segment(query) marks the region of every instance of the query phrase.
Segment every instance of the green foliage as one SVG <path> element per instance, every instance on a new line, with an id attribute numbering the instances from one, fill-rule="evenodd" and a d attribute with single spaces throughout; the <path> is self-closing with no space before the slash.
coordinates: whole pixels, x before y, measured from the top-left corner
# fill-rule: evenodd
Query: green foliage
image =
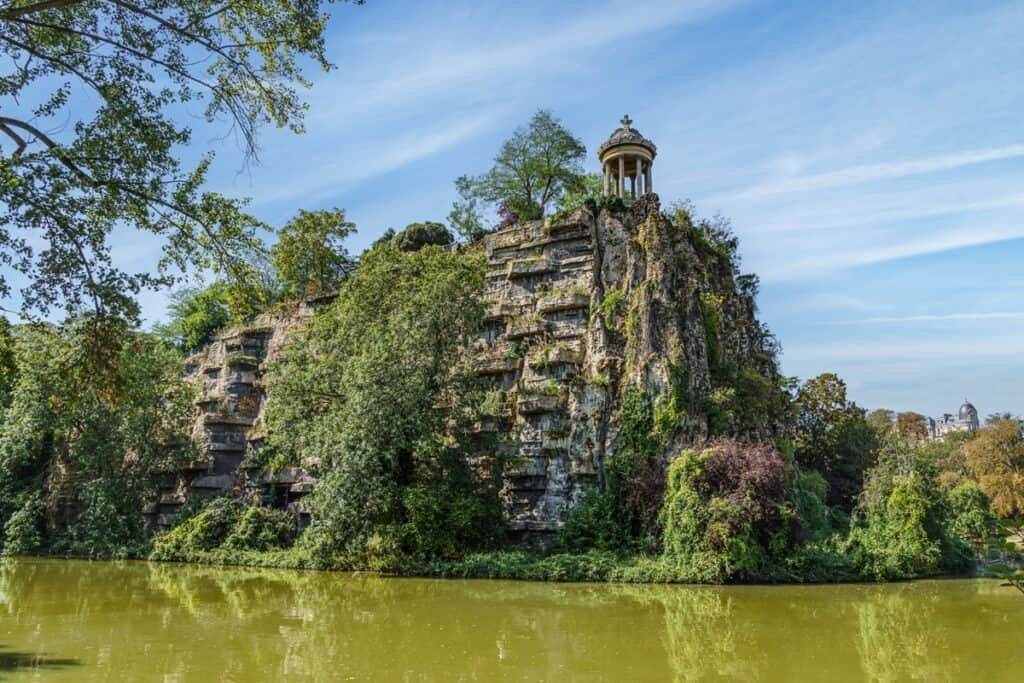
<path id="1" fill-rule="evenodd" d="M 475 239 L 485 232 L 480 212 L 481 208 L 503 206 L 508 213 L 519 220 L 531 220 L 543 217 L 549 207 L 559 204 L 567 194 L 583 192 L 585 187 L 582 165 L 586 150 L 581 141 L 573 136 L 549 111 L 540 110 L 534 115 L 527 127 L 519 128 L 502 146 L 490 171 L 484 175 L 475 177 L 463 176 L 455 181 L 460 198 L 455 204 L 449 219 L 456 231 L 470 239 Z"/>
<path id="2" fill-rule="evenodd" d="M 224 540 L 223 547 L 230 550 L 242 550 L 265 551 L 286 548 L 294 541 L 297 533 L 297 520 L 294 514 L 281 510 L 258 506 L 250 506 L 245 509 Z"/>
<path id="3" fill-rule="evenodd" d="M 626 300 L 626 291 L 619 289 L 612 289 L 607 291 L 599 305 L 599 310 L 602 316 L 606 329 L 610 330 L 614 329 L 615 319 Z"/>
<path id="4" fill-rule="evenodd" d="M 750 446 L 727 440 L 721 440 L 700 451 L 686 450 L 669 465 L 665 503 L 661 513 L 665 556 L 704 580 L 721 581 L 737 578 L 763 578 L 782 562 L 790 550 L 799 522 L 792 499 L 792 474 L 779 454 L 767 446 Z"/>
<path id="5" fill-rule="evenodd" d="M 234 353 L 227 356 L 225 360 L 225 365 L 230 368 L 237 366 L 250 366 L 254 367 L 260 365 L 260 358 L 251 355 L 240 353 Z"/>
<path id="6" fill-rule="evenodd" d="M 977 484 L 970 482 L 965 482 L 948 492 L 948 498 L 950 511 L 949 532 L 952 536 L 970 543 L 978 552 L 982 551 L 990 542 L 996 528 L 997 520 L 990 507 L 990 500 Z"/>
<path id="7" fill-rule="evenodd" d="M 17 382 L 0 430 L 0 523 L 5 526 L 18 511 L 11 504 L 38 493 L 45 508 L 60 513 L 46 518 L 41 545 L 52 552 L 92 556 L 125 556 L 139 553 L 147 541 L 140 511 L 156 491 L 156 473 L 173 469 L 190 458 L 189 431 L 194 412 L 191 388 L 180 380 L 182 369 L 179 353 L 169 345 L 149 335 L 134 332 L 121 321 L 83 319 L 64 327 L 33 326 L 19 328 L 16 337 Z M 25 529 L 19 522 L 11 529 Z"/>
<path id="8" fill-rule="evenodd" d="M 708 362 L 713 374 L 720 363 L 721 357 L 719 337 L 721 330 L 721 326 L 723 297 L 711 292 L 701 292 L 699 298 L 704 328 L 706 345 L 708 356 Z"/>
<path id="9" fill-rule="evenodd" d="M 824 476 L 829 485 L 828 502 L 850 510 L 862 484 L 865 471 L 873 464 L 878 446 L 877 433 L 865 418 L 865 411 L 847 399 L 845 382 L 835 374 L 826 373 L 806 381 L 797 391 L 797 430 L 794 444 L 796 461 L 802 468 L 817 470 Z"/>
<path id="10" fill-rule="evenodd" d="M 74 314 L 88 308 L 94 314 L 134 319 L 139 312 L 133 296 L 143 288 L 166 285 L 176 279 L 175 272 L 210 269 L 233 276 L 241 249 L 252 242 L 260 222 L 243 212 L 244 203 L 201 190 L 212 156 L 202 154 L 194 170 L 183 169 L 180 155 L 193 141 L 191 126 L 174 122 L 172 113 L 204 99 L 206 121 L 225 120 L 242 144 L 248 158 L 255 154 L 259 129 L 268 124 L 301 132 L 305 106 L 297 90 L 308 85 L 302 68 L 311 64 L 329 69 L 323 38 L 325 17 L 320 1 L 252 0 L 226 3 L 215 0 L 183 2 L 136 3 L 59 2 L 5 3 L 1 51 L 6 65 L 0 87 L 5 104 L 0 133 L 6 143 L 0 156 L 0 236 L 4 261 L 29 281 L 22 291 L 25 311 L 44 313 L 57 305 Z M 114 229 L 151 233 L 162 239 L 166 254 L 156 274 L 125 272 L 109 256 Z M 9 296 L 11 280 L 0 276 L 0 296 Z"/>
<path id="11" fill-rule="evenodd" d="M 224 281 L 216 281 L 206 287 L 190 287 L 177 290 L 171 296 L 171 300 L 168 306 L 168 322 L 155 326 L 154 331 L 157 335 L 174 343 L 184 352 L 193 352 L 212 341 L 215 333 L 232 321 L 228 301 L 229 286 Z"/>
<path id="12" fill-rule="evenodd" d="M 295 516 L 287 512 L 259 506 L 247 506 L 240 498 L 221 496 L 210 500 L 191 516 L 179 521 L 173 528 L 155 539 L 150 559 L 169 561 L 214 561 L 231 559 L 241 552 L 266 552 L 286 548 L 296 539 L 297 523 Z"/>
<path id="13" fill-rule="evenodd" d="M 4 555 L 23 555 L 38 552 L 42 547 L 43 540 L 44 512 L 42 501 L 38 492 L 33 491 L 22 494 L 23 501 L 10 516 L 3 527 L 2 546 L 1 548 Z"/>
<path id="14" fill-rule="evenodd" d="M 940 493 L 937 464 L 903 443 L 896 442 L 888 446 L 880 457 L 879 465 L 870 472 L 855 517 L 849 540 L 850 551 L 864 574 L 877 579 L 894 579 L 933 575 L 946 571 L 962 571 L 970 564 L 971 553 L 967 544 L 953 533 L 954 526 L 949 501 Z"/>
<path id="15" fill-rule="evenodd" d="M 335 290 L 354 267 L 354 263 L 343 245 L 343 241 L 356 230 L 354 223 L 347 221 L 343 210 L 336 208 L 332 210 L 308 211 L 303 210 L 278 231 L 278 240 L 272 249 L 272 264 L 277 273 L 280 287 L 287 296 L 301 299 L 305 297 Z"/>
<path id="16" fill-rule="evenodd" d="M 403 251 L 415 251 L 427 245 L 448 246 L 453 242 L 453 236 L 442 223 L 428 222 L 409 224 L 404 230 L 393 237 L 398 248 Z"/>
<path id="17" fill-rule="evenodd" d="M 310 502 L 319 524 L 303 537 L 302 544 L 329 562 L 357 568 L 390 569 L 412 558 L 472 548 L 499 533 L 496 527 L 498 500 L 493 479 L 467 467 L 463 447 L 484 397 L 484 388 L 476 375 L 459 361 L 482 327 L 484 311 L 480 296 L 485 283 L 484 260 L 480 254 L 450 252 L 436 245 L 405 253 L 389 242 L 365 254 L 334 302 L 317 316 L 271 369 L 268 413 L 268 444 L 287 461 L 297 463 L 312 456 L 321 460 L 319 485 Z"/>
<path id="18" fill-rule="evenodd" d="M 570 188 L 559 201 L 559 210 L 556 216 L 564 216 L 584 206 L 596 207 L 603 199 L 603 175 L 596 173 L 588 173 L 581 177 L 578 184 Z"/>
<path id="19" fill-rule="evenodd" d="M 616 508 L 614 497 L 595 489 L 586 492 L 578 504 L 569 511 L 564 524 L 557 537 L 558 546 L 570 552 L 578 553 L 591 551 L 612 552 L 620 552 L 628 545 L 630 540 L 618 513 L 621 511 Z"/>

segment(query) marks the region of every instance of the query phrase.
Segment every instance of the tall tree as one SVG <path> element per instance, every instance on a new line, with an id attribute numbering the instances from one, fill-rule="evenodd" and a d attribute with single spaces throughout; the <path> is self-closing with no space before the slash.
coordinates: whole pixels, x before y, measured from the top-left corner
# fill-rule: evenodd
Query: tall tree
<path id="1" fill-rule="evenodd" d="M 581 192 L 584 178 L 582 163 L 587 150 L 580 140 L 571 134 L 550 111 L 540 110 L 532 118 L 527 126 L 517 129 L 511 137 L 504 142 L 491 170 L 484 175 L 475 177 L 463 176 L 456 180 L 456 188 L 460 196 L 449 216 L 450 221 L 459 233 L 472 237 L 479 234 L 482 224 L 480 208 L 486 205 L 495 208 L 504 202 L 506 209 L 523 221 L 542 217 L 550 207 L 557 206 L 566 193 Z"/>
<path id="2" fill-rule="evenodd" d="M 484 311 L 480 296 L 485 284 L 485 261 L 480 253 L 453 252 L 434 244 L 405 252 L 391 239 L 364 253 L 354 274 L 342 286 L 338 296 L 285 351 L 281 360 L 272 367 L 267 415 L 269 453 L 282 462 L 318 462 L 320 479 L 311 503 L 320 524 L 307 535 L 323 555 L 355 568 L 385 568 L 402 556 L 452 555 L 485 542 L 500 527 L 496 488 L 487 486 L 468 459 L 470 426 L 483 399 L 482 385 L 464 360 L 483 323 Z"/>
<path id="3" fill-rule="evenodd" d="M 208 154 L 192 170 L 184 167 L 179 153 L 193 138 L 189 127 L 172 119 L 171 111 L 198 99 L 206 100 L 206 119 L 223 121 L 238 138 L 248 160 L 256 156 L 258 130 L 267 123 L 301 132 L 304 106 L 296 87 L 308 85 L 301 65 L 311 62 L 327 70 L 323 34 L 326 18 L 321 0 L 6 0 L 0 8 L 0 53 L 8 64 L 0 79 L 0 264 L 25 274 L 29 284 L 20 292 L 25 312 L 45 312 L 55 307 L 131 316 L 138 313 L 132 296 L 142 288 L 172 282 L 174 270 L 213 268 L 235 274 L 237 252 L 252 242 L 257 221 L 243 212 L 244 203 L 201 190 L 211 159 Z M 161 237 L 164 256 L 156 273 L 126 273 L 109 252 L 112 231 L 124 228 L 152 233 Z M 0 297 L 11 296 L 12 281 L 0 276 Z"/>
<path id="4" fill-rule="evenodd" d="M 826 373 L 805 381 L 797 392 L 797 430 L 795 442 L 795 456 L 801 466 L 819 471 L 829 485 L 828 498 L 829 503 L 849 507 L 863 484 L 864 472 L 873 462 L 878 443 L 875 434 L 865 417 L 865 411 L 847 398 L 845 382 L 834 373 Z"/>
<path id="5" fill-rule="evenodd" d="M 913 445 L 923 442 L 927 437 L 928 432 L 927 425 L 927 419 L 924 415 L 914 412 L 908 411 L 899 413 L 896 417 L 896 430 L 900 437 L 904 439 Z"/>
<path id="6" fill-rule="evenodd" d="M 993 511 L 1003 517 L 1024 517 L 1024 440 L 1022 436 L 1020 423 L 1014 420 L 996 420 L 979 430 L 974 438 L 963 445 L 964 457 L 968 469 L 978 482 L 981 488 L 990 498 Z"/>
<path id="7" fill-rule="evenodd" d="M 314 211 L 300 211 L 298 215 L 281 228 L 277 241 L 272 250 L 272 261 L 281 286 L 288 295 L 301 298 L 336 289 L 345 276 L 353 270 L 354 264 L 343 244 L 344 240 L 355 231 L 354 223 L 346 221 L 344 211 L 340 209 Z"/>

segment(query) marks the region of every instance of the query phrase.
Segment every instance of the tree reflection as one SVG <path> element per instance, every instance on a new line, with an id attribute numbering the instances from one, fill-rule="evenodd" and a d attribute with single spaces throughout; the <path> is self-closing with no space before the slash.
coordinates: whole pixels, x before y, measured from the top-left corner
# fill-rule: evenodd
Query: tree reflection
<path id="1" fill-rule="evenodd" d="M 34 667 L 40 670 L 86 662 L 74 672 L 75 680 L 150 680 L 158 673 L 171 680 L 364 680 L 708 680 L 791 681 L 1004 679 L 1024 663 L 1015 644 L 1024 634 L 1019 595 L 990 581 L 938 581 L 891 585 L 802 586 L 648 586 L 399 579 L 325 573 L 130 562 L 120 563 L 21 560 L 0 562 L 0 615 L 8 648 L 0 650 L 0 672 Z"/>

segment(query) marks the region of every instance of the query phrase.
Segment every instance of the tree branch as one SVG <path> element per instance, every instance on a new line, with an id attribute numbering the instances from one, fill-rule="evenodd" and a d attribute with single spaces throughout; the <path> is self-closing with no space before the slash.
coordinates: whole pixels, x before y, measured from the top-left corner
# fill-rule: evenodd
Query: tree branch
<path id="1" fill-rule="evenodd" d="M 0 12 L 0 18 L 7 19 L 12 19 L 53 9 L 57 9 L 81 3 L 86 0 L 48 0 L 25 6 L 15 7 L 10 7 Z"/>

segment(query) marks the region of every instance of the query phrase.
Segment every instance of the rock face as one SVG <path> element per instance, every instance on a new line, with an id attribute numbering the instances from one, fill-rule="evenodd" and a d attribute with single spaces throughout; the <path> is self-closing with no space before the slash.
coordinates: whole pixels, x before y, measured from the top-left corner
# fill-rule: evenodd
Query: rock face
<path id="1" fill-rule="evenodd" d="M 702 246 L 693 228 L 675 225 L 661 212 L 656 194 L 644 196 L 625 212 L 579 210 L 569 216 L 524 224 L 489 235 L 484 240 L 490 271 L 489 314 L 479 352 L 479 372 L 493 376 L 499 430 L 506 434 L 505 455 L 509 460 L 504 491 L 511 530 L 523 532 L 557 531 L 570 508 L 604 476 L 605 465 L 620 452 L 618 415 L 625 391 L 638 389 L 675 422 L 664 444 L 664 456 L 708 433 L 709 426 L 704 403 L 715 387 L 714 368 L 724 359 L 772 382 L 778 378 L 767 334 L 754 317 L 753 296 L 737 288 L 731 260 Z"/>
<path id="2" fill-rule="evenodd" d="M 586 490 L 601 483 L 606 465 L 621 452 L 619 413 L 626 391 L 640 391 L 652 401 L 659 423 L 668 423 L 663 458 L 709 433 L 709 407 L 722 384 L 720 368 L 742 369 L 770 384 L 778 380 L 770 337 L 756 320 L 752 288 L 736 277 L 731 257 L 716 250 L 690 226 L 677 226 L 661 211 L 656 194 L 643 196 L 626 211 L 580 209 L 570 215 L 509 227 L 483 239 L 489 267 L 488 312 L 483 333 L 474 350 L 477 372 L 490 378 L 493 388 L 484 407 L 489 416 L 478 429 L 500 435 L 498 456 L 506 463 L 503 493 L 510 529 L 523 535 L 556 531 Z M 313 478 L 301 469 L 268 475 L 249 468 L 247 454 L 260 447 L 266 398 L 261 380 L 268 363 L 320 302 L 307 303 L 288 313 L 263 316 L 247 327 L 229 331 L 188 361 L 190 374 L 203 382 L 198 436 L 207 444 L 208 457 L 166 492 L 155 512 L 163 525 L 185 497 L 231 490 L 279 505 L 292 504 L 313 488 Z M 715 430 L 757 437 L 728 417 Z"/>
<path id="3" fill-rule="evenodd" d="M 296 468 L 287 468 L 272 473 L 261 471 L 251 464 L 251 455 L 260 448 L 265 435 L 263 419 L 266 402 L 266 393 L 263 378 L 268 366 L 287 343 L 292 332 L 301 327 L 319 306 L 329 301 L 330 297 L 306 302 L 259 316 L 247 325 L 229 329 L 186 361 L 187 380 L 197 383 L 199 413 L 193 434 L 204 455 L 183 471 L 168 476 L 158 501 L 147 510 L 156 526 L 169 527 L 177 510 L 191 498 L 202 498 L 230 492 L 282 507 L 292 504 L 301 513 L 300 498 L 312 490 L 314 482 L 309 472 Z"/>

